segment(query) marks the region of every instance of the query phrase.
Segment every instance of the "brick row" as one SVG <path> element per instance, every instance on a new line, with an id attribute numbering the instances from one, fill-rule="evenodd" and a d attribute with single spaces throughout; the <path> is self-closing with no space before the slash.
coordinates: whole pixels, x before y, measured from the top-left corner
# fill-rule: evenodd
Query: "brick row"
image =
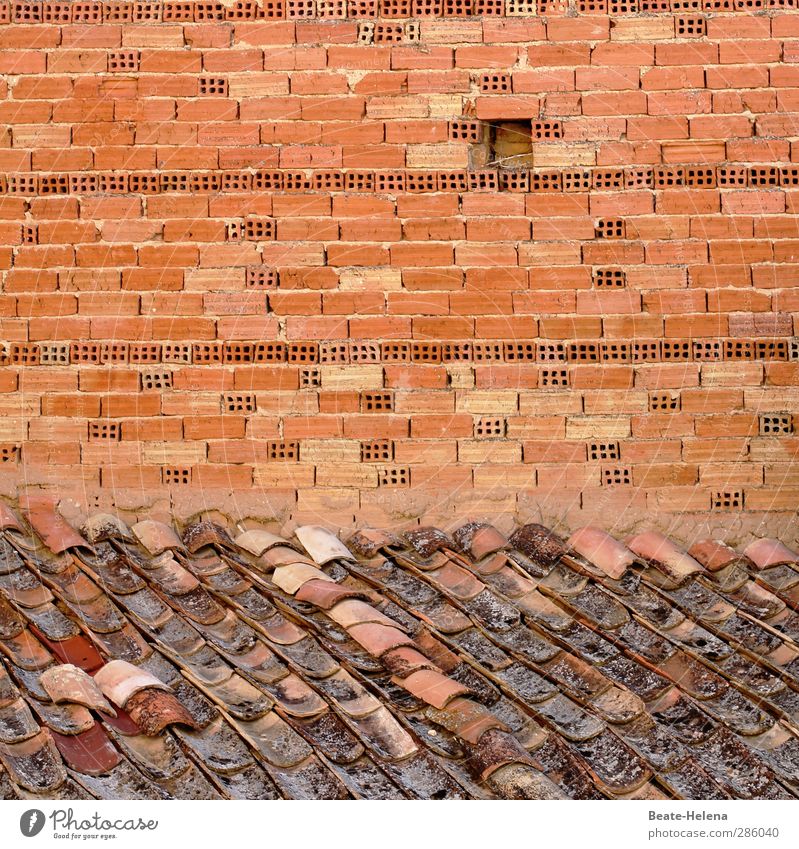
<path id="1" fill-rule="evenodd" d="M 112 0 L 108 2 L 11 2 L 0 5 L 0 23 L 28 24 L 51 23 L 61 24 L 218 22 L 248 20 L 308 19 L 339 20 L 383 17 L 389 19 L 419 17 L 455 18 L 484 17 L 554 17 L 575 14 L 591 16 L 678 13 L 703 10 L 721 13 L 779 10 L 796 8 L 796 0 L 238 0 L 234 2 L 168 2 L 164 0 L 151 0 L 147 2 L 123 2 Z"/>
<path id="2" fill-rule="evenodd" d="M 254 342 L 165 343 L 105 342 L 0 343 L 0 366 L 43 366 L 127 364 L 144 366 L 155 364 L 234 365 L 239 363 L 298 365 L 358 365 L 382 363 L 434 364 L 463 363 L 562 363 L 577 366 L 582 364 L 695 362 L 748 361 L 799 361 L 799 339 L 768 336 L 760 339 L 729 338 L 657 339 L 638 339 L 629 342 L 584 339 L 572 341 L 497 340 L 436 342 L 395 340 L 390 342 L 349 340 L 284 342 L 279 340 Z M 536 372 L 527 372 L 527 380 Z"/>
<path id="3" fill-rule="evenodd" d="M 799 186 L 799 165 L 774 163 L 759 165 L 726 162 L 718 165 L 676 164 L 621 168 L 582 167 L 517 170 L 490 169 L 433 171 L 401 169 L 386 171 L 324 169 L 316 170 L 161 171 L 80 173 L 0 173 L 0 194 L 29 198 L 68 195 L 121 195 L 146 196 L 164 194 L 216 195 L 264 192 L 269 197 L 286 193 L 313 193 L 316 198 L 329 194 L 463 194 L 471 192 L 556 193 L 591 193 L 627 190 L 652 191 L 682 188 L 699 188 L 728 193 L 751 189 L 791 189 Z M 772 191 L 771 198 L 795 196 Z M 487 205 L 482 214 L 491 215 L 491 207 Z M 363 206 L 364 214 L 369 214 L 368 204 Z"/>

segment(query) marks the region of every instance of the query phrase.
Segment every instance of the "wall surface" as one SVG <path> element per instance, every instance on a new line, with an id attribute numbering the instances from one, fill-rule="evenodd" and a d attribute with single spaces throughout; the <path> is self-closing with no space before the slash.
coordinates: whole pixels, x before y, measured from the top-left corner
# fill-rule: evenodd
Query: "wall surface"
<path id="1" fill-rule="evenodd" d="M 297 515 L 400 521 L 417 516 L 512 513 L 573 522 L 583 515 L 630 527 L 646 516 L 677 525 L 686 514 L 704 514 L 712 527 L 791 521 L 799 499 L 796 451 L 799 283 L 799 17 L 795 0 L 537 0 L 368 0 L 270 0 L 264 3 L 0 3 L 0 338 L 0 458 L 3 494 L 43 486 L 87 503 L 207 505 Z"/>

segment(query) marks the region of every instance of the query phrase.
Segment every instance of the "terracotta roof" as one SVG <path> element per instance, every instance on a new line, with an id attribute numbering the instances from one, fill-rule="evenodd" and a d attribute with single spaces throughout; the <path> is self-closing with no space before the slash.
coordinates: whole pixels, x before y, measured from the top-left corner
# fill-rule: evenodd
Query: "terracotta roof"
<path id="1" fill-rule="evenodd" d="M 709 540 L 685 551 L 653 531 L 619 542 L 595 528 L 580 529 L 567 541 L 539 525 L 527 524 L 507 538 L 488 524 L 468 523 L 451 533 L 420 527 L 400 536 L 364 528 L 345 542 L 323 527 L 301 527 L 291 541 L 263 529 L 234 530 L 203 520 L 178 529 L 147 519 L 127 528 L 116 516 L 96 515 L 74 529 L 45 500 L 27 499 L 15 510 L 0 504 L 0 794 L 7 798 L 671 798 L 787 798 L 799 791 L 799 556 L 776 540 L 758 540 L 741 553 Z"/>

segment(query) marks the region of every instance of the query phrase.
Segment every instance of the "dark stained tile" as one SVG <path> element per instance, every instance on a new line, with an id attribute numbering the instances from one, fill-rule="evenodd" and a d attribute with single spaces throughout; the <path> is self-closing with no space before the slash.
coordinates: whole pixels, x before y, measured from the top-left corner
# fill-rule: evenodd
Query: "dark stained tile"
<path id="1" fill-rule="evenodd" d="M 507 631 L 517 626 L 520 621 L 520 613 L 514 606 L 507 602 L 503 602 L 496 594 L 487 590 L 484 590 L 464 603 L 466 611 L 481 625 L 488 630 L 502 632 Z"/>
<path id="2" fill-rule="evenodd" d="M 510 537 L 510 543 L 521 552 L 547 570 L 555 565 L 558 561 L 568 550 L 566 543 L 558 536 L 542 525 L 531 523 L 520 528 Z"/>
<path id="3" fill-rule="evenodd" d="M 362 717 L 352 719 L 353 725 L 360 737 L 381 757 L 393 760 L 400 760 L 409 756 L 417 751 L 417 746 L 413 739 L 386 707 L 381 707 L 373 712 Z"/>
<path id="4" fill-rule="evenodd" d="M 365 749 L 353 734 L 333 711 L 328 709 L 316 716 L 309 719 L 304 719 L 291 717 L 286 720 L 314 748 L 320 752 L 333 763 L 341 765 L 352 764 L 364 755 Z"/>
<path id="5" fill-rule="evenodd" d="M 186 770 L 173 778 L 163 779 L 155 782 L 170 798 L 192 800 L 215 800 L 227 797 L 211 781 L 209 777 L 200 772 L 195 765 L 191 763 Z M 259 788 L 261 795 L 253 795 L 253 799 L 262 799 L 273 798 L 268 794 L 274 790 L 271 786 Z M 262 770 L 259 770 L 260 774 L 266 777 Z"/>
<path id="6" fill-rule="evenodd" d="M 144 733 L 153 736 L 158 734 L 168 726 L 178 724 L 199 730 L 202 726 L 174 695 L 159 689 L 148 688 L 137 692 L 129 697 L 125 707 L 131 718 Z"/>
<path id="7" fill-rule="evenodd" d="M 33 792 L 53 791 L 66 780 L 66 771 L 51 734 L 47 729 L 43 729 L 37 735 L 16 743 L 0 743 L 0 760 L 14 782 L 23 788 Z"/>
<path id="8" fill-rule="evenodd" d="M 514 800 L 555 800 L 568 798 L 564 792 L 552 781 L 544 775 L 531 767 L 517 763 L 512 763 L 501 767 L 488 777 L 488 783 L 502 798 Z"/>
<path id="9" fill-rule="evenodd" d="M 31 699 L 29 703 L 32 710 L 41 722 L 53 731 L 68 735 L 78 734 L 90 729 L 95 720 L 88 709 L 80 705 L 72 703 L 57 704 L 47 701 L 42 701 L 38 699 Z"/>
<path id="10" fill-rule="evenodd" d="M 567 744 L 564 740 L 555 733 L 550 733 L 545 740 L 532 754 L 533 763 L 539 769 L 562 790 L 567 797 L 573 799 L 596 799 L 605 798 L 604 794 L 598 789 L 592 778 L 587 766 Z"/>
<path id="11" fill-rule="evenodd" d="M 444 768 L 441 762 L 425 752 L 421 751 L 400 762 L 387 762 L 384 766 L 385 770 L 410 798 L 431 800 L 436 799 L 463 799 L 469 797 L 462 782 Z"/>
<path id="12" fill-rule="evenodd" d="M 577 741 L 587 740 L 601 733 L 605 726 L 599 718 L 589 713 L 573 701 L 559 693 L 550 698 L 535 705 L 535 710 L 549 726 L 555 728 L 566 740 Z"/>
<path id="13" fill-rule="evenodd" d="M 54 599 L 51 592 L 33 572 L 24 566 L 5 574 L 0 574 L 0 590 L 8 599 L 24 608 L 36 607 L 50 602 Z"/>
<path id="14" fill-rule="evenodd" d="M 61 641 L 80 635 L 80 630 L 76 622 L 65 616 L 52 602 L 26 611 L 26 618 L 36 628 L 36 632 L 53 641 Z"/>
<path id="15" fill-rule="evenodd" d="M 433 554 L 444 549 L 451 548 L 455 548 L 455 544 L 445 532 L 433 527 L 422 527 L 405 533 L 405 538 L 416 553 L 425 560 L 429 559 Z"/>
<path id="16" fill-rule="evenodd" d="M 185 772 L 189 767 L 189 763 L 173 736 L 167 733 L 154 737 L 141 734 L 125 735 L 111 732 L 114 740 L 122 752 L 142 772 L 153 780 L 160 783 L 175 778 Z"/>
<path id="17" fill-rule="evenodd" d="M 260 765 L 253 763 L 237 771 L 213 774 L 213 781 L 226 798 L 248 800 L 274 800 L 282 798 L 273 780 Z"/>
<path id="18" fill-rule="evenodd" d="M 347 547 L 358 556 L 370 559 L 374 557 L 384 548 L 403 548 L 404 544 L 400 537 L 389 532 L 377 529 L 365 528 L 358 531 L 347 540 Z"/>
<path id="19" fill-rule="evenodd" d="M 674 769 L 664 773 L 661 777 L 661 781 L 672 790 L 677 798 L 699 799 L 706 800 L 722 800 L 731 798 L 728 792 L 718 783 L 693 759 L 689 759 Z"/>
<path id="20" fill-rule="evenodd" d="M 525 764 L 530 765 L 531 761 L 527 752 L 514 736 L 498 729 L 490 729 L 481 735 L 477 742 L 469 747 L 468 751 L 467 766 L 478 781 L 483 781 L 499 768 L 508 764 Z"/>
<path id="21" fill-rule="evenodd" d="M 648 715 L 639 717 L 631 722 L 622 724 L 617 727 L 617 732 L 625 741 L 629 745 L 639 753 L 651 768 L 659 772 L 672 770 L 685 761 L 689 756 L 689 749 L 664 727 Z"/>
<path id="22" fill-rule="evenodd" d="M 0 707 L 0 743 L 18 743 L 31 738 L 38 734 L 40 728 L 25 700 L 21 697 L 8 704 Z"/>
<path id="23" fill-rule="evenodd" d="M 339 779 L 347 789 L 352 797 L 356 799 L 377 800 L 396 800 L 409 798 L 407 794 L 372 760 L 364 756 L 353 762 L 334 763 L 332 768 Z"/>
<path id="24" fill-rule="evenodd" d="M 217 717 L 206 727 L 197 732 L 181 726 L 175 726 L 174 733 L 195 755 L 208 768 L 214 772 L 224 774 L 234 773 L 255 763 L 249 749 L 241 736 L 232 729 L 221 717 Z"/>
<path id="25" fill-rule="evenodd" d="M 693 747 L 698 761 L 726 791 L 739 798 L 747 799 L 760 797 L 772 781 L 773 773 L 762 758 L 743 744 L 743 742 L 725 728 L 721 726 L 716 732 Z"/>
<path id="26" fill-rule="evenodd" d="M 272 768 L 268 770 L 279 790 L 286 798 L 297 799 L 307 799 L 334 800 L 351 798 L 345 786 L 333 771 L 329 770 L 322 765 L 318 759 L 312 756 L 300 765 L 290 769 L 282 769 Z"/>
<path id="27" fill-rule="evenodd" d="M 574 746 L 604 787 L 615 793 L 623 793 L 633 791 L 651 777 L 651 772 L 641 758 L 615 734 L 608 730 L 589 739 L 573 742 Z"/>
<path id="28" fill-rule="evenodd" d="M 183 543 L 190 553 L 195 553 L 202 548 L 209 546 L 217 546 L 223 549 L 235 549 L 235 544 L 225 528 L 216 523 L 207 520 L 193 522 L 186 527 L 182 536 Z"/>
<path id="29" fill-rule="evenodd" d="M 313 750 L 309 743 L 286 722 L 273 711 L 257 719 L 250 721 L 239 721 L 235 723 L 236 728 L 265 761 L 275 767 L 286 768 L 296 766 L 311 756 Z"/>
<path id="30" fill-rule="evenodd" d="M 168 798 L 166 792 L 140 772 L 128 761 L 122 759 L 118 765 L 108 772 L 98 775 L 74 772 L 74 778 L 82 787 L 98 798 L 110 800 L 138 800 L 159 800 Z"/>
<path id="31" fill-rule="evenodd" d="M 82 532 L 86 539 L 96 548 L 98 543 L 114 540 L 133 543 L 134 539 L 127 525 L 116 515 L 107 513 L 97 513 L 87 518 L 83 525 Z"/>

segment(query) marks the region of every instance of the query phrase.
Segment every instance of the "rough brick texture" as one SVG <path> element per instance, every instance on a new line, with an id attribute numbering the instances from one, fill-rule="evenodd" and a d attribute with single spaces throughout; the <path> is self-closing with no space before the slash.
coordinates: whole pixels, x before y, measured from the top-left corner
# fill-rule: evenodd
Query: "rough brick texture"
<path id="1" fill-rule="evenodd" d="M 794 0 L 565 0 L 433 0 L 267 0 L 262 2 L 0 3 L 0 325 L 2 332 L 0 454 L 4 491 L 41 486 L 134 506 L 160 499 L 221 506 L 268 500 L 277 516 L 319 513 L 395 519 L 470 510 L 614 517 L 705 512 L 728 525 L 793 512 L 799 499 L 796 435 L 799 289 L 799 128 L 799 17 Z"/>

